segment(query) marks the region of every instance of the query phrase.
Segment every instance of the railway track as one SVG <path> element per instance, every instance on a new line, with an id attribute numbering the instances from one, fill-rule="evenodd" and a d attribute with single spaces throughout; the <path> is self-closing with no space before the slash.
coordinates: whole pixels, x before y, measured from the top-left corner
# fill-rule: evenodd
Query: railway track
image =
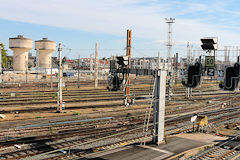
<path id="1" fill-rule="evenodd" d="M 79 145 L 72 146 L 71 154 L 69 154 L 57 153 L 53 151 L 49 152 L 49 154 L 44 153 L 45 154 L 37 156 L 38 158 L 39 156 L 43 159 L 55 159 L 53 160 L 59 159 L 65 157 L 69 158 L 70 155 L 70 158 L 81 158 L 85 157 L 90 154 L 97 151 L 101 151 L 115 148 L 120 147 L 124 145 L 130 145 L 128 144 L 138 143 L 143 140 L 151 140 L 152 137 L 150 136 L 145 137 L 143 136 L 139 136 L 139 137 L 127 139 L 128 140 L 124 139 L 117 142 L 111 143 L 110 144 L 96 147 L 92 148 L 94 149 L 88 150 L 90 149 L 82 150 L 77 150 L 76 147 L 78 146 L 82 146 L 81 144 Z M 183 127 L 181 131 L 175 131 L 175 135 L 176 134 L 184 132 L 187 132 L 191 130 L 191 128 L 187 128 Z M 62 149 L 67 151 L 67 148 L 64 148 Z M 119 136 L 118 138 L 119 140 L 121 136 Z M 51 154 L 52 154 L 55 156 L 48 155 Z M 28 157 L 27 160 L 29 159 Z M 58 149 L 57 151 L 59 151 Z"/>
<path id="2" fill-rule="evenodd" d="M 175 110 L 175 112 L 174 113 L 171 109 L 170 112 L 167 108 L 166 113 L 167 116 L 170 115 L 178 114 L 193 111 L 197 112 L 197 108 L 196 107 L 192 107 L 192 108 L 181 109 Z M 23 133 L 22 130 L 17 129 L 11 130 L 7 129 L 9 130 L 4 131 L 4 130 L 0 133 L 0 137 L 2 135 L 6 135 L 10 136 L 11 134 L 15 134 L 19 136 L 20 136 L 26 132 L 29 132 L 28 129 L 25 129 Z M 142 119 L 140 118 L 144 116 L 144 111 L 142 114 L 142 111 L 139 111 L 139 113 L 129 114 L 132 116 L 128 117 L 128 118 L 132 118 L 130 117 L 133 116 L 138 118 L 136 119 Z M 47 126 L 45 128 L 43 127 L 39 127 L 34 131 L 40 130 L 38 131 L 50 130 L 50 128 L 51 127 L 55 127 L 51 129 L 54 129 L 56 132 L 57 128 L 56 127 L 52 126 Z M 213 104 L 204 108 L 202 107 L 200 108 L 201 110 L 206 109 L 216 109 L 216 106 L 217 108 L 219 104 Z M 233 111 L 239 108 L 237 107 L 231 107 L 229 108 L 225 108 L 226 112 Z M 64 127 L 60 125 L 59 124 L 58 128 L 64 129 Z M 78 124 L 72 124 L 70 125 L 76 126 L 80 125 Z M 215 114 L 213 110 L 212 112 L 208 112 L 211 113 L 213 115 Z M 189 118 L 188 114 L 186 117 L 187 118 Z M 135 109 L 134 109 L 135 111 L 137 110 Z M 183 119 L 182 116 L 181 119 Z M 118 118 L 117 118 L 118 120 L 120 119 Z M 92 124 L 95 125 L 97 124 Z M 131 110 L 130 108 L 129 110 Z M 142 110 L 141 108 L 140 110 Z M 116 120 L 116 117 L 115 118 Z M 121 119 L 120 120 L 121 122 Z"/>
<path id="3" fill-rule="evenodd" d="M 216 145 L 214 147 L 204 151 L 196 155 L 192 158 L 189 158 L 189 160 L 203 160 L 207 159 L 212 160 L 239 160 L 240 158 L 240 131 L 238 134 L 230 138 L 224 142 Z"/>
<path id="4" fill-rule="evenodd" d="M 136 118 L 128 120 L 124 119 L 116 119 L 100 123 L 96 122 L 92 124 L 84 125 L 80 124 L 62 125 L 58 125 L 51 127 L 41 127 L 12 131 L 12 140 L 5 141 L 6 143 L 0 142 L 0 151 L 5 148 L 9 147 L 14 144 L 27 144 L 20 149 L 7 150 L 2 154 L 0 154 L 0 159 L 17 159 L 46 153 L 47 152 L 55 153 L 60 151 L 59 156 L 52 157 L 54 160 L 65 156 L 61 150 L 65 151 L 70 148 L 96 140 L 117 135 L 119 134 L 122 136 L 116 137 L 123 141 L 114 142 L 108 144 L 92 147 L 93 149 L 100 150 L 109 146 L 122 143 L 129 144 L 137 142 L 144 137 L 139 136 L 134 138 L 128 138 L 127 140 L 123 140 L 122 137 L 126 136 L 132 132 L 137 133 L 142 131 L 143 118 L 143 114 Z M 104 101 L 108 102 L 108 104 L 83 105 L 67 107 L 67 109 L 75 109 L 95 107 L 108 108 L 123 105 L 119 103 L 110 104 L 113 101 L 117 101 L 123 98 L 123 92 L 109 92 L 104 89 L 80 89 L 82 90 L 75 89 L 64 91 L 65 102 L 70 103 L 92 102 L 95 101 L 99 102 Z M 12 97 L 10 95 L 11 92 L 6 92 L 0 97 L 2 97 L 0 105 L 11 108 L 11 106 L 29 105 L 48 104 L 56 104 L 55 91 L 48 90 L 39 92 L 39 91 L 34 90 L 32 91 L 21 91 L 15 92 L 16 96 Z M 188 123 L 187 124 L 192 113 L 179 117 L 174 117 L 167 119 L 166 124 L 168 128 L 167 132 L 169 135 L 188 131 L 192 128 L 186 127 Z M 194 97 L 197 101 L 212 99 L 224 101 L 232 97 L 232 103 L 237 103 L 238 96 L 225 97 L 227 93 L 216 93 L 214 89 L 208 89 L 201 92 L 204 94 L 198 95 L 200 89 L 196 89 Z M 210 104 L 206 107 L 198 106 L 187 106 L 184 108 L 174 109 L 167 108 L 166 115 L 177 115 L 182 113 L 191 112 L 198 110 L 211 110 L 221 105 L 221 103 L 214 104 Z M 220 117 L 222 117 L 222 121 L 228 120 L 230 115 L 233 118 L 237 118 L 239 114 L 238 109 L 240 108 L 232 108 L 217 112 L 209 111 L 202 114 L 210 115 L 216 117 L 211 119 L 213 124 Z M 145 84 L 144 87 L 139 88 L 135 87 L 136 105 L 147 105 L 144 95 L 148 94 L 151 86 Z M 26 109 L 14 109 L 14 111 L 23 113 L 28 112 L 47 111 L 57 109 L 54 107 L 43 107 L 39 108 L 35 107 L 29 107 Z M 71 149 L 71 153 L 77 154 L 82 156 L 93 151 L 92 149 L 85 149 L 81 152 Z M 179 87 L 179 91 L 176 91 L 176 97 L 180 98 L 185 95 L 184 87 Z M 46 136 L 41 135 L 37 136 L 29 136 L 31 131 L 35 134 L 38 132 L 48 132 Z M 176 105 L 192 104 L 191 100 L 183 100 L 183 102 Z M 3 137 L 11 132 L 7 131 L 4 133 L 0 133 Z M 11 113 L 11 110 L 5 110 L 0 113 Z M 55 132 L 48 131 L 53 127 Z M 208 93 L 205 91 L 212 91 L 212 93 Z M 72 85 L 77 85 L 73 81 Z M 145 82 L 143 81 L 138 83 L 141 84 Z M 151 133 L 148 133 L 149 139 Z M 200 96 L 210 96 L 208 97 L 202 97 Z M 112 126 L 108 124 L 112 122 Z M 28 137 L 24 137 L 24 135 L 28 135 Z M 14 140 L 14 136 L 18 138 Z M 222 114 L 219 117 L 218 114 Z M 180 129 L 177 132 L 176 129 Z"/>
<path id="5" fill-rule="evenodd" d="M 181 113 L 190 112 L 192 111 L 195 112 L 200 111 L 203 110 L 217 109 L 215 108 L 221 106 L 221 104 L 212 104 L 206 107 L 194 107 L 181 109 L 177 109 L 173 111 L 168 109 L 167 108 L 166 113 L 167 117 L 168 115 L 172 115 L 177 114 L 177 115 Z M 138 119 L 143 116 L 144 113 L 141 113 L 142 111 L 141 107 L 139 113 L 136 113 L 132 115 L 131 113 L 131 115 L 136 117 L 137 115 Z M 235 111 L 233 110 L 238 109 L 238 107 L 229 107 L 231 108 L 226 108 L 226 111 Z M 5 134 L 9 135 L 11 132 L 11 130 L 7 129 L 9 130 L 5 131 Z M 15 130 L 14 134 L 15 133 L 18 132 L 18 135 L 21 134 L 20 131 Z M 46 127 L 45 130 L 49 130 L 49 127 Z M 213 112 L 209 112 L 212 114 L 214 114 L 214 111 L 211 111 Z M 2 134 L 3 136 L 4 132 L 4 130 L 0 135 Z M 235 101 L 238 102 L 236 97 L 236 100 Z M 132 109 L 132 110 L 135 110 L 136 112 L 136 109 Z M 127 109 L 130 111 L 131 109 Z M 109 105 L 105 106 L 108 107 L 108 106 Z M 189 117 L 187 116 L 186 116 L 187 118 Z M 233 102 L 234 103 L 234 99 Z M 70 107 L 69 109 L 71 109 Z M 199 111 L 198 111 L 198 109 L 199 109 Z M 40 129 L 42 129 L 41 127 Z M 29 113 L 29 110 L 28 111 Z"/>
<path id="6" fill-rule="evenodd" d="M 78 141 L 74 140 L 75 143 L 71 143 L 74 142 L 70 140 L 69 142 L 65 140 L 64 143 L 66 145 L 62 145 L 62 141 L 61 144 L 56 142 L 55 141 L 51 142 L 48 143 L 49 139 L 46 139 L 46 137 L 41 137 L 40 139 L 39 137 L 39 142 L 44 142 L 44 144 L 35 146 L 24 150 L 13 152 L 1 154 L 0 157 L 3 159 L 13 159 L 22 157 L 29 155 L 41 154 L 41 153 L 55 150 L 64 149 L 67 147 L 71 147 L 73 145 L 80 144 L 78 143 L 83 143 L 82 141 Z M 94 137 L 94 139 L 98 137 L 99 138 L 110 135 L 114 135 L 115 134 L 133 129 L 142 125 L 143 123 L 143 119 L 142 121 L 138 120 L 138 122 L 120 126 L 118 125 L 114 127 L 98 128 L 94 128 L 88 129 L 86 128 L 81 130 L 79 129 L 74 130 L 74 131 L 62 132 L 62 137 L 59 133 L 55 135 L 53 135 L 53 137 L 47 137 L 54 141 L 54 137 L 56 135 L 55 140 L 56 139 L 63 138 L 65 137 L 63 135 L 69 134 L 73 136 L 75 131 L 75 134 L 76 132 L 78 137 L 90 135 Z M 170 119 L 172 120 L 167 120 L 166 123 L 168 123 L 172 121 L 180 122 L 179 119 Z M 185 127 L 187 126 L 185 125 L 182 126 L 183 132 L 189 131 L 188 130 L 190 129 Z M 216 111 L 216 113 L 221 113 L 220 111 Z M 30 142 L 34 144 L 34 141 L 33 140 Z M 46 149 L 46 147 L 48 147 L 51 149 Z M 35 139 L 35 144 L 37 140 L 38 139 Z M 212 114 L 212 111 L 211 113 L 209 112 L 208 114 Z M 125 129 L 121 129 L 122 126 Z M 84 137 L 84 140 L 86 140 L 86 137 Z M 90 138 L 87 140 L 91 140 L 91 136 Z M 58 138 L 56 138 L 58 136 L 61 136 Z M 23 143 L 27 143 L 25 142 L 20 142 Z M 218 118 L 215 119 L 219 119 L 219 116 Z M 143 129 L 139 130 L 142 131 L 142 130 Z"/>

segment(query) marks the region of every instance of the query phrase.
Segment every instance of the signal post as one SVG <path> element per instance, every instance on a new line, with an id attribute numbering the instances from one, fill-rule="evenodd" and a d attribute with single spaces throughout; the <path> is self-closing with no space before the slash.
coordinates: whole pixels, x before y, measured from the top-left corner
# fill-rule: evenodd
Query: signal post
<path id="1" fill-rule="evenodd" d="M 130 91 L 130 82 L 129 78 L 130 74 L 136 75 L 151 75 L 155 77 L 154 96 L 154 109 L 153 113 L 154 113 L 153 119 L 154 125 L 154 129 L 153 142 L 157 144 L 160 144 L 164 139 L 164 133 L 165 129 L 164 125 L 165 121 L 165 106 L 166 86 L 166 81 L 167 71 L 163 70 L 142 69 L 138 69 L 136 68 L 132 69 L 131 66 L 131 30 L 127 30 L 127 56 L 120 56 L 115 58 L 117 58 L 117 62 L 120 66 L 120 67 L 116 69 L 114 64 L 115 62 L 116 61 L 112 61 L 110 72 L 115 73 L 113 74 L 119 73 L 123 73 L 121 74 L 126 75 L 126 85 L 125 92 L 127 104 L 131 102 Z"/>
<path id="2" fill-rule="evenodd" d="M 126 55 L 128 56 L 128 63 L 127 68 L 131 68 L 131 36 L 132 30 L 129 30 L 128 28 L 127 33 L 127 51 Z M 130 79 L 129 74 L 126 74 L 126 81 L 127 83 L 125 91 L 126 99 L 127 103 L 130 103 L 131 102 L 130 91 Z"/>
<path id="3" fill-rule="evenodd" d="M 62 98 L 62 84 L 63 84 L 62 80 L 63 76 L 62 69 L 62 47 L 61 43 L 59 43 L 58 51 L 59 53 L 58 57 L 59 59 L 58 77 L 58 107 L 57 112 L 62 113 L 63 109 Z"/>

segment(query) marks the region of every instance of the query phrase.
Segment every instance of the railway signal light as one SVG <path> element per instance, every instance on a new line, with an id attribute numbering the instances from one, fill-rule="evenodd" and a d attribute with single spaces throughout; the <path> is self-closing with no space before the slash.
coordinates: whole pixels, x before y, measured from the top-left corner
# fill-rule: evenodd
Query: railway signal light
<path id="1" fill-rule="evenodd" d="M 110 70 L 116 69 L 116 61 L 114 60 L 110 60 Z"/>
<path id="2" fill-rule="evenodd" d="M 62 64 L 61 62 L 62 65 L 66 62 L 67 58 L 65 57 L 63 58 L 62 59 Z M 59 58 L 57 61 L 57 65 L 59 66 Z"/>
<path id="3" fill-rule="evenodd" d="M 203 50 L 216 50 L 217 48 L 217 44 L 218 40 L 217 37 L 206 37 L 201 39 L 202 45 L 201 46 Z"/>
<path id="4" fill-rule="evenodd" d="M 117 63 L 121 66 L 127 66 L 129 63 L 128 59 L 129 61 L 129 57 L 127 56 L 120 56 L 116 57 L 117 59 Z"/>
<path id="5" fill-rule="evenodd" d="M 65 56 L 62 60 L 62 64 L 64 64 L 66 62 L 67 58 Z"/>
<path id="6" fill-rule="evenodd" d="M 240 76 L 240 65 L 238 62 L 233 65 L 235 66 L 230 66 L 226 68 L 226 72 L 224 81 L 224 85 L 219 85 L 220 88 L 224 88 L 224 90 L 232 91 L 236 90 L 235 89 L 238 85 L 239 80 Z"/>
<path id="7" fill-rule="evenodd" d="M 194 88 L 198 85 L 199 85 L 201 78 L 202 64 L 200 62 L 196 62 L 195 65 L 189 65 L 187 73 L 188 74 L 187 78 L 187 82 L 183 81 L 182 84 L 190 88 Z"/>

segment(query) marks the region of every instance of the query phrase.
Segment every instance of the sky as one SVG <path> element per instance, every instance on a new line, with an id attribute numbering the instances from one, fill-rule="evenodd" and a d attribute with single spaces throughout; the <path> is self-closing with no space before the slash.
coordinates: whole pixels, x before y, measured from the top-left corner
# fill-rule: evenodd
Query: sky
<path id="1" fill-rule="evenodd" d="M 218 37 L 219 46 L 220 50 L 224 46 L 239 46 L 240 34 L 240 3 L 236 0 L 140 0 L 43 0 L 39 1 L 29 0 L 0 0 L 1 7 L 0 12 L 0 42 L 3 42 L 8 48 L 9 38 L 22 35 L 35 41 L 47 37 L 52 40 L 63 44 L 63 55 L 69 58 L 86 57 L 90 57 L 90 53 L 94 53 L 96 41 L 98 44 L 99 58 L 117 55 L 125 55 L 127 29 L 132 29 L 132 57 L 142 57 L 157 56 L 159 51 L 164 59 L 167 54 L 167 49 L 166 45 L 168 28 L 164 18 L 175 18 L 175 22 L 173 25 L 173 53 L 178 52 L 180 56 L 186 57 L 187 45 L 188 40 L 192 44 L 194 49 L 200 49 L 200 39 L 204 37 Z M 12 56 L 12 51 L 8 49 L 8 53 Z M 34 45 L 32 51 L 35 55 Z M 54 51 L 53 56 L 58 55 Z"/>

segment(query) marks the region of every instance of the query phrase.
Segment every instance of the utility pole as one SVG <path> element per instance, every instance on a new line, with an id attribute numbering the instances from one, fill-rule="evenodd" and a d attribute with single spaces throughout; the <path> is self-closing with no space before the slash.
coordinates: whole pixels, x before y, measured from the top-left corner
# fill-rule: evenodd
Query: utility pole
<path id="1" fill-rule="evenodd" d="M 193 63 L 192 60 L 192 47 L 190 43 L 191 42 L 187 42 L 187 66 L 188 66 Z M 186 97 L 188 98 L 192 96 L 192 88 L 187 87 L 186 90 Z"/>
<path id="2" fill-rule="evenodd" d="M 80 56 L 78 54 L 78 88 L 80 88 L 80 70 L 79 72 L 80 66 Z"/>
<path id="3" fill-rule="evenodd" d="M 126 46 L 127 50 L 126 54 L 128 57 L 128 64 L 127 68 L 131 68 L 131 36 L 132 30 L 128 29 L 127 32 L 127 48 Z M 125 93 L 127 101 L 127 103 L 130 103 L 131 99 L 130 98 L 130 79 L 129 74 L 126 74 L 126 80 L 127 84 L 126 86 Z"/>
<path id="4" fill-rule="evenodd" d="M 59 44 L 58 51 L 59 53 L 58 57 L 59 59 L 58 77 L 58 108 L 57 112 L 62 113 L 62 75 L 63 77 L 62 72 L 62 52 L 61 54 L 62 50 L 62 46 L 60 42 Z"/>
<path id="5" fill-rule="evenodd" d="M 104 59 L 104 75 L 103 79 L 105 80 L 106 75 L 105 70 L 106 63 L 106 59 Z"/>
<path id="6" fill-rule="evenodd" d="M 172 79 L 173 72 L 172 59 L 171 55 L 172 51 L 172 45 L 173 47 L 172 40 L 172 24 L 176 22 L 173 22 L 176 20 L 172 18 L 167 19 L 169 18 L 165 18 L 165 20 L 168 25 L 168 41 L 166 47 L 167 45 L 168 53 L 168 73 L 169 77 L 168 84 L 168 100 L 171 100 L 172 92 L 172 83 L 173 77 Z"/>
<path id="7" fill-rule="evenodd" d="M 52 56 L 51 59 L 51 74 L 50 81 L 50 85 L 51 91 L 53 88 L 53 84 L 52 71 L 53 67 L 52 62 Z"/>
<path id="8" fill-rule="evenodd" d="M 228 47 L 226 46 L 224 46 L 224 65 L 228 65 Z"/>
<path id="9" fill-rule="evenodd" d="M 178 78 L 178 53 L 176 53 L 175 60 L 175 84 L 177 84 Z"/>
<path id="10" fill-rule="evenodd" d="M 25 73 L 26 77 L 26 83 L 28 83 L 28 74 L 27 76 L 28 72 L 28 63 L 26 59 L 25 63 L 26 69 Z"/>
<path id="11" fill-rule="evenodd" d="M 92 80 L 93 68 L 93 54 L 91 54 L 90 57 L 90 80 Z"/>
<path id="12" fill-rule="evenodd" d="M 2 83 L 2 58 L 1 45 L 0 48 L 0 83 Z"/>
<path id="13" fill-rule="evenodd" d="M 226 65 L 227 57 L 227 48 L 228 47 L 224 46 L 224 65 Z"/>
<path id="14" fill-rule="evenodd" d="M 95 83 L 95 88 L 99 87 L 98 86 L 98 55 L 97 44 L 96 42 L 95 51 L 95 79 L 94 83 L 95 81 L 94 85 Z"/>
<path id="15" fill-rule="evenodd" d="M 190 42 L 187 42 L 187 62 L 188 66 L 190 64 L 192 64 L 192 58 L 191 47 Z"/>
<path id="16" fill-rule="evenodd" d="M 39 49 L 37 47 L 36 52 L 36 81 L 38 81 L 38 75 L 39 71 L 38 73 L 39 67 Z"/>
<path id="17" fill-rule="evenodd" d="M 135 58 L 134 61 L 134 67 L 136 70 L 137 66 L 137 58 Z"/>
<path id="18" fill-rule="evenodd" d="M 180 57 L 180 58 L 180 69 L 183 69 L 183 64 L 184 66 L 183 61 L 182 57 Z"/>

